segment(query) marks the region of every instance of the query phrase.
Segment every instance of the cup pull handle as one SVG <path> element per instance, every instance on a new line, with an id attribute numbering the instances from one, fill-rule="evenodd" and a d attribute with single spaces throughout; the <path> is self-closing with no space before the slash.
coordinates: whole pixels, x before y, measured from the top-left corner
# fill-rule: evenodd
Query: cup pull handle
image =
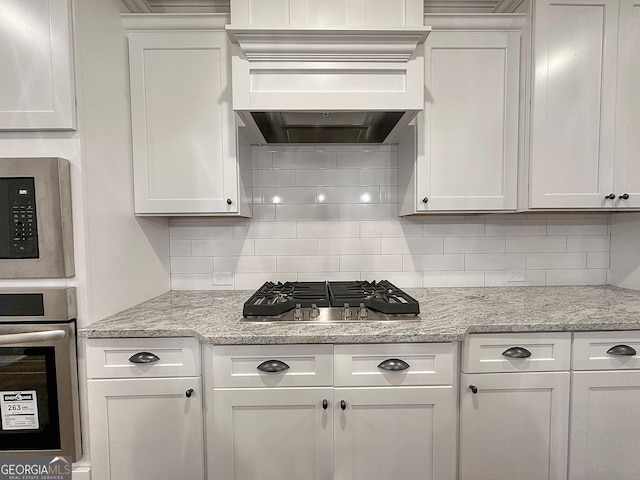
<path id="1" fill-rule="evenodd" d="M 385 360 L 378 365 L 378 368 L 389 371 L 400 371 L 408 369 L 410 365 L 406 362 L 400 359 L 394 358 L 389 359 Z"/>
<path id="2" fill-rule="evenodd" d="M 275 373 L 284 371 L 290 368 L 285 362 L 278 360 L 268 360 L 261 363 L 257 368 L 258 370 L 269 373 Z"/>
<path id="3" fill-rule="evenodd" d="M 142 364 L 154 363 L 160 360 L 158 356 L 150 352 L 138 352 L 130 357 L 129 360 L 131 363 Z"/>
<path id="4" fill-rule="evenodd" d="M 506 357 L 513 358 L 527 358 L 531 356 L 531 352 L 523 347 L 511 347 L 503 352 L 502 355 Z"/>
<path id="5" fill-rule="evenodd" d="M 635 356 L 637 352 L 633 347 L 626 345 L 621 344 L 612 347 L 605 353 L 616 356 Z"/>

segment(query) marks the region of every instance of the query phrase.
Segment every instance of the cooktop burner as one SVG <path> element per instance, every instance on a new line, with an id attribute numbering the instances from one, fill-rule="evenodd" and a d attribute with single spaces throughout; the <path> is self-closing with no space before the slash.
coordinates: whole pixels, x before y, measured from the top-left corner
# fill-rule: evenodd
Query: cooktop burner
<path id="1" fill-rule="evenodd" d="M 334 322 L 349 322 L 403 320 L 419 320 L 419 305 L 417 301 L 388 281 L 380 281 L 292 282 L 280 283 L 266 282 L 244 304 L 243 311 L 244 321 L 264 322 L 283 321 Z"/>

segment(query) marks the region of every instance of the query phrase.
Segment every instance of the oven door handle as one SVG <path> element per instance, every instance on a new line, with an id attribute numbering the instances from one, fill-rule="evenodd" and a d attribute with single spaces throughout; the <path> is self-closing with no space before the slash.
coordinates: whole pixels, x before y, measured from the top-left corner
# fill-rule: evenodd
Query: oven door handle
<path id="1" fill-rule="evenodd" d="M 0 335 L 0 345 L 16 344 L 23 343 L 32 343 L 58 341 L 66 338 L 67 334 L 64 330 L 49 330 L 51 331 L 30 332 Z"/>

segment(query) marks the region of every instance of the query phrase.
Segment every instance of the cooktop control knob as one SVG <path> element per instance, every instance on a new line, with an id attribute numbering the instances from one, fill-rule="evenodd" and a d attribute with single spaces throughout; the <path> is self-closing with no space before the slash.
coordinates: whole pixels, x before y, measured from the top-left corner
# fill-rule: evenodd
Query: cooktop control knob
<path id="1" fill-rule="evenodd" d="M 368 311 L 363 302 L 359 304 L 358 318 L 361 320 L 367 320 L 368 318 Z"/>
<path id="2" fill-rule="evenodd" d="M 344 305 L 344 309 L 342 313 L 342 319 L 345 320 L 349 320 L 352 318 L 352 314 L 348 303 L 345 303 Z"/>
<path id="3" fill-rule="evenodd" d="M 298 321 L 303 320 L 304 316 L 301 308 L 301 304 L 296 304 L 295 311 L 294 309 L 293 319 L 294 321 Z"/>
<path id="4" fill-rule="evenodd" d="M 309 314 L 310 318 L 314 319 L 320 316 L 320 312 L 316 304 L 311 304 L 311 309 Z"/>

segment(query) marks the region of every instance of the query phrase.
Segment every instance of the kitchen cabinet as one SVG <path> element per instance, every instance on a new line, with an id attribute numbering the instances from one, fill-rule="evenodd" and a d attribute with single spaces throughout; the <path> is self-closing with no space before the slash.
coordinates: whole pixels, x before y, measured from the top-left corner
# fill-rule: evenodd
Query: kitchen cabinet
<path id="1" fill-rule="evenodd" d="M 570 0 L 561 2 L 542 0 L 533 3 L 534 82 L 533 86 L 530 165 L 530 208 L 550 208 L 627 209 L 640 207 L 640 162 L 637 153 L 640 149 L 640 139 L 635 133 L 640 127 L 640 94 L 636 86 L 640 80 L 640 69 L 637 59 L 640 54 L 640 4 L 630 0 Z"/>
<path id="2" fill-rule="evenodd" d="M 266 480 L 288 477 L 299 479 L 373 480 L 393 478 L 404 479 L 456 479 L 456 435 L 454 373 L 456 347 L 451 344 L 407 345 L 343 345 L 337 346 L 327 345 L 290 345 L 247 347 L 208 347 L 205 351 L 205 364 L 213 369 L 205 378 L 207 411 L 213 414 L 207 418 L 208 477 L 240 480 L 260 478 Z M 405 370 L 387 370 L 378 366 L 389 362 L 396 368 L 400 359 L 410 366 Z M 288 366 L 282 371 L 262 372 L 256 368 L 264 362 L 272 370 Z"/>
<path id="3" fill-rule="evenodd" d="M 574 334 L 572 376 L 569 476 L 570 480 L 592 480 L 604 478 L 635 478 L 640 465 L 637 454 L 640 444 L 637 433 L 640 429 L 640 357 L 637 353 L 640 348 L 640 332 L 591 332 Z"/>
<path id="4" fill-rule="evenodd" d="M 571 333 L 541 334 L 523 336 L 503 334 L 469 335 L 464 343 L 460 395 L 460 480 L 525 478 L 529 480 L 565 479 L 567 475 Z"/>
<path id="5" fill-rule="evenodd" d="M 249 203 L 251 147 L 236 125 L 231 103 L 230 57 L 228 41 L 224 26 L 225 16 L 181 17 L 156 18 L 144 16 L 124 19 L 128 34 L 129 50 L 135 210 L 138 215 L 220 215 L 251 216 Z"/>
<path id="6" fill-rule="evenodd" d="M 199 342 L 195 339 L 172 338 L 168 339 L 87 339 L 88 402 L 90 406 L 89 425 L 93 477 L 102 480 L 177 478 L 204 479 L 204 444 Z"/>
<path id="7" fill-rule="evenodd" d="M 485 17 L 468 20 L 461 24 L 459 19 L 443 16 L 425 17 L 425 24 L 432 25 L 433 31 L 424 43 L 425 71 L 425 100 L 424 111 L 419 113 L 415 121 L 416 127 L 399 144 L 398 156 L 401 215 L 445 211 L 499 211 L 516 209 L 518 176 L 520 77 L 520 41 L 523 19 L 521 15 L 508 15 L 502 18 Z"/>
<path id="8" fill-rule="evenodd" d="M 3 0 L 0 11 L 0 63 L 2 70 L 0 77 L 0 130 L 71 130 L 76 128 L 75 93 L 73 68 L 71 7 L 70 0 Z"/>

